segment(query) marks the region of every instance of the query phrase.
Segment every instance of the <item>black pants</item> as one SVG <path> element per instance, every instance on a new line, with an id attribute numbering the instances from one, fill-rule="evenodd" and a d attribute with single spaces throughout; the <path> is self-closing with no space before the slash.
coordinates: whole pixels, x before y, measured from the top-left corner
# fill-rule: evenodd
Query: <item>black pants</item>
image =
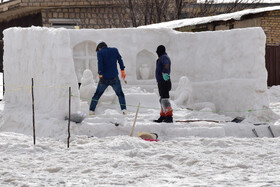
<path id="1" fill-rule="evenodd" d="M 168 98 L 170 97 L 169 94 L 170 89 L 171 91 L 172 85 L 170 80 L 166 81 L 158 82 L 158 86 L 159 94 L 161 99 Z"/>

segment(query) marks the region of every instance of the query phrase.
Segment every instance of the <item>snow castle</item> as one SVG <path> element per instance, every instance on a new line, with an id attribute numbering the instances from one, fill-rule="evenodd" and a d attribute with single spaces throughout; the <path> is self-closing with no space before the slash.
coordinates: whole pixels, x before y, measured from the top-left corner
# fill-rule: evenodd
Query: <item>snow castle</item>
<path id="1" fill-rule="evenodd" d="M 118 29 L 83 29 L 79 30 L 32 27 L 28 28 L 10 28 L 4 31 L 4 76 L 6 93 L 4 97 L 6 109 L 13 107 L 20 111 L 31 111 L 31 98 L 30 89 L 23 89 L 31 87 L 31 79 L 34 79 L 35 106 L 38 113 L 61 119 L 68 113 L 68 87 L 72 87 L 72 95 L 77 96 L 72 98 L 72 111 L 79 111 L 80 103 L 78 83 L 81 82 L 82 75 L 85 69 L 91 69 L 93 77 L 97 81 L 97 61 L 95 49 L 98 41 L 103 40 L 110 46 L 118 48 L 126 67 L 128 84 L 123 86 L 129 87 L 134 85 L 152 92 L 156 87 L 156 82 L 154 76 L 155 65 L 157 57 L 155 51 L 158 45 L 165 45 L 172 62 L 171 78 L 173 83 L 173 90 L 175 90 L 181 77 L 187 76 L 192 85 L 192 102 L 197 103 L 207 102 L 214 103 L 216 110 L 227 115 L 227 111 L 237 111 L 233 116 L 237 116 L 239 111 L 247 111 L 253 109 L 267 109 L 269 104 L 267 93 L 267 72 L 265 66 L 265 42 L 266 38 L 264 32 L 261 28 L 252 28 L 210 32 L 192 33 L 183 33 L 168 29 L 142 29 L 138 28 Z M 15 89 L 22 89 L 21 92 Z"/>

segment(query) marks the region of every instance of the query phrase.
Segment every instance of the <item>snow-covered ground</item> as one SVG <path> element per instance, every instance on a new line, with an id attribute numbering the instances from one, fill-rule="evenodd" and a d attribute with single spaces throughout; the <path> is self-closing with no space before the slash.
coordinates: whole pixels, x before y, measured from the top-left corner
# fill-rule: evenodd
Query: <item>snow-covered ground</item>
<path id="1" fill-rule="evenodd" d="M 250 128 L 261 128 L 245 123 L 224 123 L 220 124 L 207 122 L 163 124 L 157 124 L 148 121 L 156 117 L 157 109 L 144 112 L 140 110 L 135 131 L 139 131 L 148 126 L 151 131 L 160 134 L 158 142 L 144 141 L 137 137 L 129 137 L 134 117 L 134 112 L 124 117 L 127 121 L 126 130 L 124 126 L 116 126 L 107 121 L 116 119 L 105 114 L 100 114 L 86 120 L 101 122 L 89 124 L 95 127 L 97 136 L 92 137 L 82 133 L 76 136 L 71 137 L 70 148 L 67 148 L 66 138 L 62 139 L 57 139 L 40 137 L 36 139 L 36 145 L 33 145 L 33 136 L 9 132 L 0 132 L 0 161 L 1 165 L 0 172 L 0 186 L 106 186 L 238 186 L 280 186 L 279 153 L 280 146 L 279 137 L 271 138 L 267 130 L 268 137 L 256 138 Z M 248 138 L 240 138 L 221 135 L 221 126 L 230 126 L 233 133 L 241 128 L 251 134 Z M 185 117 L 195 116 L 199 119 L 207 119 L 224 120 L 229 118 L 206 112 L 193 112 L 185 110 Z M 280 87 L 273 87 L 270 91 L 273 101 L 271 105 L 276 112 L 280 112 Z M 183 111 L 175 111 L 175 120 L 183 116 Z M 110 137 L 110 133 L 116 133 L 123 130 L 123 135 Z M 280 136 L 279 129 L 273 133 Z M 72 127 L 83 125 L 72 123 Z M 269 123 L 278 126 L 278 122 Z M 268 124 L 262 127 L 267 128 Z"/>
<path id="2" fill-rule="evenodd" d="M 0 131 L 0 161 L 1 165 L 0 172 L 0 186 L 108 186 L 244 186 L 280 186 L 280 181 L 279 177 L 280 173 L 279 166 L 280 146 L 279 139 L 280 133 L 278 120 L 272 121 L 265 125 L 255 126 L 250 122 L 232 123 L 224 123 L 202 122 L 184 123 L 176 122 L 172 124 L 163 123 L 157 124 L 149 121 L 157 117 L 158 109 L 140 110 L 135 127 L 135 131 L 155 132 L 159 134 L 159 142 L 153 142 L 146 141 L 134 136 L 130 138 L 135 112 L 131 111 L 124 117 L 112 108 L 104 103 L 105 112 L 86 118 L 82 124 L 71 123 L 72 131 L 83 125 L 92 126 L 93 132 L 81 132 L 80 135 L 72 136 L 70 140 L 70 147 L 67 149 L 67 134 L 65 130 L 65 137 L 61 139 L 41 137 L 36 137 L 36 145 L 33 145 L 33 135 L 25 135 L 20 133 Z M 203 112 L 179 109 L 174 111 L 176 120 L 185 118 L 198 119 L 228 120 L 232 118 L 209 112 Z M 280 114 L 280 87 L 273 87 L 269 90 L 271 101 L 270 107 L 276 112 Z M 251 129 L 256 128 L 257 132 L 267 137 L 256 138 Z M 270 124 L 276 137 L 272 138 L 267 128 Z M 114 126 L 115 122 L 119 122 L 120 126 Z M 248 136 L 241 139 L 235 136 Z M 3 102 L 0 107 L 3 111 Z M 123 134 L 116 136 L 112 134 Z M 64 125 L 67 126 L 67 120 Z"/>
<path id="3" fill-rule="evenodd" d="M 0 145 L 0 149 L 1 153 L 0 158 L 1 165 L 0 172 L 0 182 L 1 186 L 97 186 L 201 186 L 205 187 L 212 186 L 250 186 L 254 187 L 269 186 L 280 186 L 279 153 L 279 138 L 208 138 L 194 137 L 182 138 L 175 140 L 152 142 L 143 141 L 135 137 L 124 136 L 99 138 L 95 137 L 91 138 L 84 136 L 77 137 L 72 140 L 70 148 L 68 150 L 64 141 L 58 141 L 46 138 L 39 138 L 35 147 L 32 143 L 32 137 L 20 134 L 2 132 L 0 135 L 1 140 Z"/>

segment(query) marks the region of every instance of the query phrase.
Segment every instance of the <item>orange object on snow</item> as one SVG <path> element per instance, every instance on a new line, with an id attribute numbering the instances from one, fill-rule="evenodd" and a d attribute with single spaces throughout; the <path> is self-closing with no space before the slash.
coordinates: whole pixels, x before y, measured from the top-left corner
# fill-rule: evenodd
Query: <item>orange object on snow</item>
<path id="1" fill-rule="evenodd" d="M 160 141 L 158 139 L 158 135 L 155 133 L 151 133 L 141 132 L 137 132 L 137 137 L 139 137 L 144 140 L 147 141 L 157 141 L 155 142 Z"/>

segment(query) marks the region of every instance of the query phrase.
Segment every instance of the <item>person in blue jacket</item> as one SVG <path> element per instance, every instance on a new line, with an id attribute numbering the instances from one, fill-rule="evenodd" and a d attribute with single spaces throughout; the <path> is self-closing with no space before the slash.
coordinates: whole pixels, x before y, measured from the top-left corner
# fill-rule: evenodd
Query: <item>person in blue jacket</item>
<path id="1" fill-rule="evenodd" d="M 126 108 L 126 103 L 125 98 L 118 75 L 117 63 L 117 61 L 121 70 L 121 76 L 124 81 L 126 76 L 125 71 L 125 67 L 121 56 L 117 48 L 110 47 L 109 48 L 105 42 L 102 42 L 97 45 L 96 49 L 98 62 L 98 66 L 99 82 L 95 93 L 93 96 L 91 101 L 89 115 L 93 115 L 97 105 L 98 101 L 108 86 L 111 86 L 115 92 L 118 97 L 121 110 L 122 110 L 123 114 L 125 114 Z"/>
<path id="2" fill-rule="evenodd" d="M 160 44 L 157 48 L 156 52 L 159 58 L 157 59 L 156 66 L 155 74 L 157 82 L 160 98 L 161 110 L 159 119 L 153 121 L 159 123 L 163 122 L 172 123 L 173 121 L 173 111 L 171 107 L 171 105 L 169 101 L 169 90 L 170 92 L 172 86 L 171 83 L 170 77 L 171 67 L 171 61 L 169 57 L 166 52 L 165 46 L 161 45 Z"/>

